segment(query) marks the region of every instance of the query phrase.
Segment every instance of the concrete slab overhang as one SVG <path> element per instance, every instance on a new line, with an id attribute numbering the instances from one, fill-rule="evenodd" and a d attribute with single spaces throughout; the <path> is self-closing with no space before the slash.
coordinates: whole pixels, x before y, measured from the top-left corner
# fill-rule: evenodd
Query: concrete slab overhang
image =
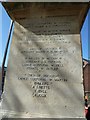
<path id="1" fill-rule="evenodd" d="M 37 2 L 5 2 L 7 3 L 3 2 L 2 3 L 3 5 L 10 16 L 11 18 L 19 23 L 23 26 L 24 26 L 23 20 L 32 18 L 33 17 L 39 17 L 52 16 L 53 14 L 53 13 L 57 16 L 76 16 L 77 20 L 79 24 L 79 30 L 81 30 L 83 23 L 87 14 L 87 12 L 89 8 L 89 3 L 87 2 L 54 2 L 56 3 L 50 2 L 41 2 L 43 3 Z"/>

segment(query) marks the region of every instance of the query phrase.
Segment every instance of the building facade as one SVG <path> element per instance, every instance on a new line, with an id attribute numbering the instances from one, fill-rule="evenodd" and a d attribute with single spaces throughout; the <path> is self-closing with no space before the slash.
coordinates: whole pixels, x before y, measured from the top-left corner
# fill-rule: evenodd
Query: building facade
<path id="1" fill-rule="evenodd" d="M 84 63 L 83 66 L 83 73 L 84 77 L 83 75 L 84 79 L 84 89 L 85 93 L 88 97 L 89 102 L 90 104 L 90 61 L 84 60 L 83 63 Z"/>

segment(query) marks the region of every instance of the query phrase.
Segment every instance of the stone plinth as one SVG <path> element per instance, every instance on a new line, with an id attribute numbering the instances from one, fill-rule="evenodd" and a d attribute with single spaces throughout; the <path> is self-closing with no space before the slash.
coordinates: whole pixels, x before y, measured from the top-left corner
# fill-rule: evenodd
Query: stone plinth
<path id="1" fill-rule="evenodd" d="M 28 3 L 27 8 L 22 3 L 21 5 L 17 4 L 17 10 L 13 11 L 13 15 L 17 22 L 15 22 L 14 32 L 12 41 L 11 46 L 9 60 L 6 77 L 4 95 L 3 93 L 2 109 L 3 117 L 6 116 L 10 118 L 39 118 L 44 119 L 49 118 L 55 119 L 53 118 L 63 119 L 84 120 L 84 99 L 83 101 L 84 96 L 82 72 L 82 58 L 81 51 L 80 30 L 81 22 L 77 19 L 78 11 L 70 11 L 70 4 L 66 6 L 65 4 L 59 4 L 54 5 L 46 4 L 45 5 L 40 3 L 38 5 Z M 20 13 L 24 13 L 26 9 L 28 11 L 25 15 Z M 87 7 L 84 6 L 84 11 Z M 79 8 L 79 4 L 78 6 L 79 9 L 83 8 L 83 7 Z"/>

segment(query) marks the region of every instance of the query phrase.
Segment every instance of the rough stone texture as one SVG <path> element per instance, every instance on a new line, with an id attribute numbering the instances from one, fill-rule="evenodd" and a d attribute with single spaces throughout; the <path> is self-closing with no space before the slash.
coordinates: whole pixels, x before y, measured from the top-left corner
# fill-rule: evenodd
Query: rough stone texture
<path id="1" fill-rule="evenodd" d="M 60 8 L 57 15 L 55 9 L 49 10 L 47 9 L 48 12 L 45 12 L 45 8 L 44 11 L 37 10 L 36 14 L 31 14 L 34 12 L 33 9 L 30 15 L 27 19 L 21 20 L 19 25 L 16 21 L 15 24 L 14 33 L 11 45 L 9 60 L 6 77 L 4 95 L 3 93 L 2 110 L 3 116 L 14 117 L 20 117 L 25 118 L 29 117 L 34 118 L 55 118 L 64 119 L 71 118 L 81 120 L 79 119 L 84 119 L 84 103 L 83 99 L 84 95 L 83 85 L 82 70 L 82 64 L 81 47 L 80 36 L 79 31 L 80 31 L 78 22 L 77 15 L 62 15 L 58 16 L 60 11 Z M 38 9 L 35 6 L 35 11 Z"/>

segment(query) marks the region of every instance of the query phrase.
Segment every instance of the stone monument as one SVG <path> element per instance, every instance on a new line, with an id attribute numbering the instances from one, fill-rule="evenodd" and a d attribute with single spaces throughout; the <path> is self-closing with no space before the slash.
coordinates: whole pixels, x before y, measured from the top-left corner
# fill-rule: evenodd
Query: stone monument
<path id="1" fill-rule="evenodd" d="M 80 30 L 87 11 L 87 5 L 85 2 L 84 4 L 80 3 L 76 4 L 70 3 L 5 3 L 4 5 L 6 9 L 9 13 L 11 17 L 15 20 L 13 37 L 10 50 L 9 61 L 7 69 L 6 78 L 5 82 L 4 89 L 2 104 L 2 117 L 15 118 L 53 118 L 57 118 L 61 120 L 64 120 L 72 118 L 74 120 L 85 120 L 84 113 L 84 96 L 82 66 L 81 40 L 80 39 Z M 12 8 L 13 5 L 13 10 Z"/>
<path id="2" fill-rule="evenodd" d="M 42 0 L 44 1 L 40 0 L 14 0 L 14 2 L 89 2 L 89 0 Z M 13 3 L 13 0 L 8 0 L 6 1 L 11 2 L 12 1 Z M 6 0 L 2 0 L 0 1 L 4 1 Z"/>

